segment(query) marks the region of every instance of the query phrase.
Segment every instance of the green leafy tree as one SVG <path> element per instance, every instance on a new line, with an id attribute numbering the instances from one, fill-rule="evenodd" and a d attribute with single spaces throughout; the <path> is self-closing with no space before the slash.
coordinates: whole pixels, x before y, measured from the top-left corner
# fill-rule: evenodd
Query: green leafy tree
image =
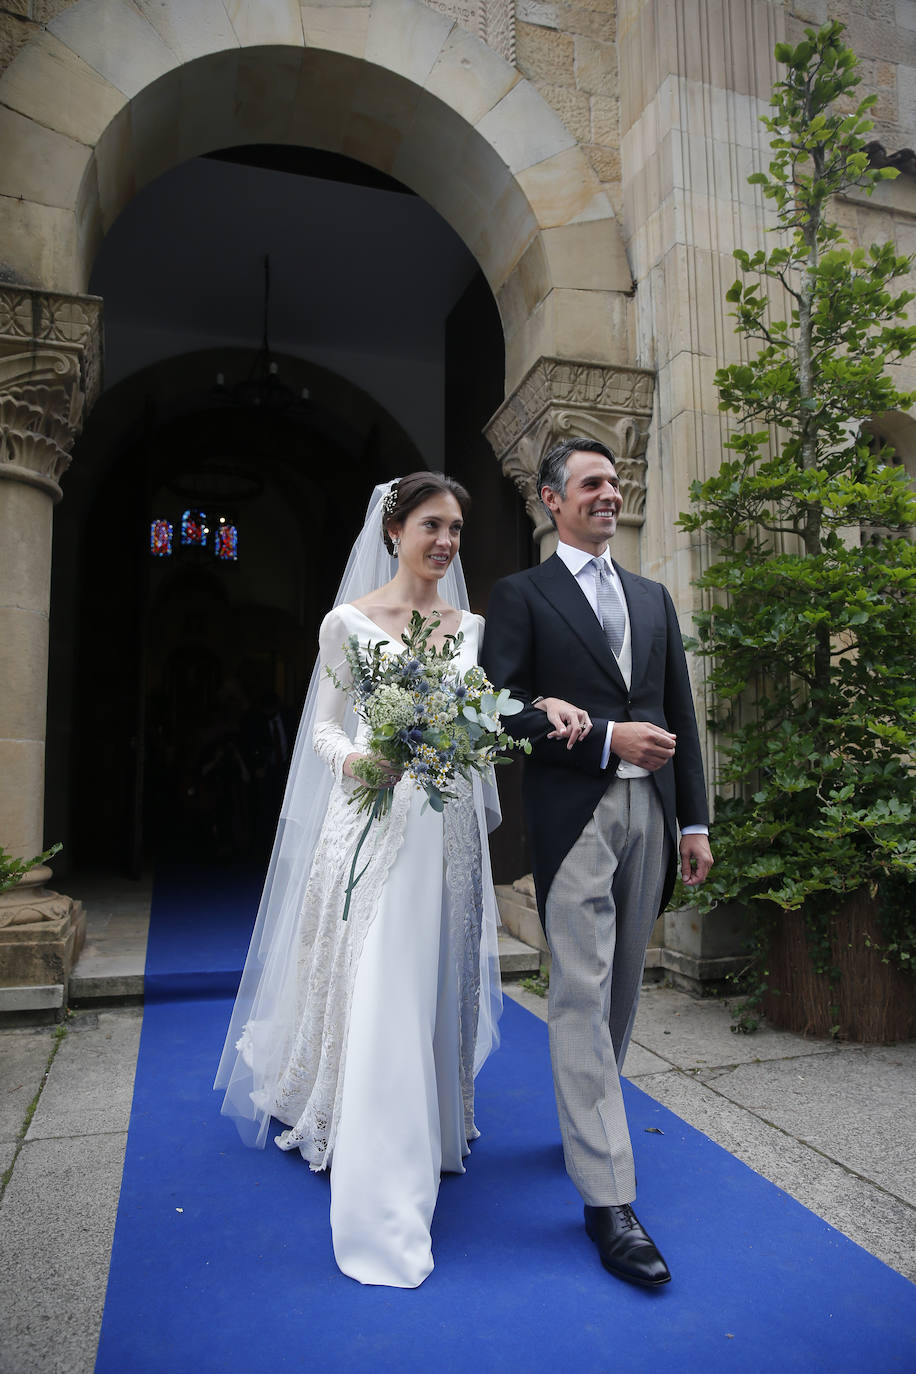
<path id="1" fill-rule="evenodd" d="M 905 474 L 860 426 L 872 417 L 909 406 L 914 397 L 899 390 L 887 368 L 916 349 L 916 329 L 905 322 L 912 294 L 900 285 L 911 264 L 888 243 L 852 248 L 830 215 L 832 198 L 853 187 L 868 193 L 894 170 L 871 168 L 864 148 L 873 96 L 856 101 L 857 63 L 837 22 L 774 50 L 786 70 L 763 121 L 771 136 L 769 170 L 750 177 L 776 209 L 775 247 L 734 253 L 741 273 L 727 294 L 749 360 L 717 371 L 720 408 L 736 418 L 727 457 L 715 477 L 692 485 L 692 512 L 681 516 L 681 527 L 707 540 L 714 560 L 698 582 L 708 592 L 693 649 L 707 661 L 722 762 L 715 828 L 716 867 L 696 898 L 703 905 L 735 899 L 758 913 L 758 948 L 765 944 L 764 922 L 778 910 L 804 909 L 816 966 L 829 971 L 829 921 L 846 895 L 867 887 L 884 904 L 885 947 L 904 967 L 913 960 L 916 859 L 916 674 L 916 547 L 908 535 L 916 522 L 916 505 Z"/>

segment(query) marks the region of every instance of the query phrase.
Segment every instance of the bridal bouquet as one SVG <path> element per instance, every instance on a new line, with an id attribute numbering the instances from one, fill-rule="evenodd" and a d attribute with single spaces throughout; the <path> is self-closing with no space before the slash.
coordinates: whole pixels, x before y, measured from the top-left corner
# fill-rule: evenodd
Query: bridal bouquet
<path id="1" fill-rule="evenodd" d="M 530 742 L 513 740 L 501 727 L 501 717 L 516 714 L 523 706 L 506 691 L 495 689 L 478 666 L 460 675 L 455 665 L 463 635 L 448 636 L 441 647 L 429 645 L 430 634 L 441 623 L 435 615 L 425 619 L 415 610 L 402 638 L 406 651 L 396 653 L 379 642 L 363 648 L 354 634 L 343 648 L 353 685 L 346 689 L 330 668 L 326 669 L 337 687 L 348 692 L 355 712 L 371 729 L 366 749 L 370 757 L 357 762 L 352 769 L 361 781 L 351 799 L 360 812 L 369 812 L 369 820 L 359 839 L 351 867 L 343 918 L 347 920 L 352 892 L 364 870 L 356 874 L 358 855 L 373 822 L 390 811 L 393 780 L 406 773 L 426 794 L 427 804 L 440 813 L 455 794 L 449 787 L 459 775 L 467 779 L 507 760 L 498 755 L 514 747 L 530 753 Z"/>

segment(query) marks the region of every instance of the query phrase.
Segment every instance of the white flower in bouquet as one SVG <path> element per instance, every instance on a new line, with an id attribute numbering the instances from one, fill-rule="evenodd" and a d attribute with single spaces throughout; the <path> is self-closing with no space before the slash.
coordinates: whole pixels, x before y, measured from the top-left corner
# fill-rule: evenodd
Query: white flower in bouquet
<path id="1" fill-rule="evenodd" d="M 370 815 L 353 857 L 342 919 L 347 920 L 352 892 L 361 875 L 355 872 L 359 853 L 372 824 L 391 810 L 391 774 L 407 775 L 426 793 L 427 803 L 440 813 L 455 794 L 449 787 L 459 775 L 466 779 L 504 760 L 498 756 L 514 747 L 531 753 L 528 739 L 515 741 L 501 727 L 501 717 L 515 714 L 523 708 L 506 690 L 495 689 L 479 666 L 471 667 L 461 678 L 454 666 L 464 636 L 448 635 L 441 647 L 429 646 L 430 633 L 441 623 L 436 615 L 425 619 L 415 610 L 402 638 L 406 651 L 394 654 L 379 643 L 362 647 L 354 635 L 343 648 L 352 677 L 352 686 L 346 689 L 331 669 L 327 670 L 339 689 L 347 691 L 357 715 L 371 728 L 366 757 L 352 767 L 360 782 L 350 800 Z"/>

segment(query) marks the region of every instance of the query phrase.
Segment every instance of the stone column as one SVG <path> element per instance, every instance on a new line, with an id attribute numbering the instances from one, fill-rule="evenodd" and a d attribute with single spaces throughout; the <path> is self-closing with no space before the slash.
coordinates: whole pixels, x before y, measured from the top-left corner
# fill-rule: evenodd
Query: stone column
<path id="1" fill-rule="evenodd" d="M 556 533 L 540 502 L 536 480 L 539 464 L 551 446 L 577 435 L 601 441 L 615 454 L 624 502 L 613 547 L 614 557 L 631 571 L 640 572 L 639 530 L 644 521 L 646 490 L 646 451 L 652 408 L 654 375 L 645 369 L 541 358 L 492 418 L 484 431 L 505 473 L 518 488 L 532 523 L 542 562 L 556 546 Z"/>
<path id="2" fill-rule="evenodd" d="M 98 298 L 64 295 L 4 284 L 0 288 L 0 683 L 0 846 L 15 857 L 30 858 L 44 849 L 43 821 L 52 512 L 62 494 L 58 481 L 70 462 L 70 450 L 100 387 L 101 337 L 101 302 Z M 70 970 L 82 942 L 86 922 L 80 904 L 45 887 L 52 870 L 40 866 L 0 897 L 0 1011 L 62 1006 Z"/>

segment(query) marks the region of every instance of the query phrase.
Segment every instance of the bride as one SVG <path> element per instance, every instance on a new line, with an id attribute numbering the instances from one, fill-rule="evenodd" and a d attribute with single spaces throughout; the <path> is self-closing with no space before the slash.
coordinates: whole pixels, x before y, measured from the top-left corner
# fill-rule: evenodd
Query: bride
<path id="1" fill-rule="evenodd" d="M 350 636 L 398 651 L 413 610 L 439 619 L 430 642 L 441 645 L 446 635 L 463 635 L 456 669 L 462 674 L 477 663 L 483 620 L 470 612 L 457 554 L 469 498 L 463 486 L 440 474 L 423 471 L 376 489 L 336 599 L 319 632 L 319 658 L 308 694 L 266 883 L 215 1086 L 226 1089 L 222 1111 L 234 1117 L 245 1143 L 264 1146 L 272 1115 L 287 1127 L 274 1141 L 284 1150 L 298 1150 L 313 1170 L 331 1169 L 331 1225 L 335 1257 L 340 1270 L 363 1283 L 415 1288 L 434 1268 L 429 1234 L 441 1171 L 463 1172 L 474 1127 L 474 1076 L 497 1043 L 497 1020 L 501 1009 L 495 907 L 486 836 L 500 818 L 493 784 L 459 781 L 458 796 L 437 814 L 411 780 L 389 774 L 393 805 L 384 820 L 374 822 L 360 854 L 362 876 L 353 890 L 347 921 L 341 920 L 349 867 L 366 818 L 349 805 L 366 731 L 325 669 L 350 684 L 343 648 Z"/>

